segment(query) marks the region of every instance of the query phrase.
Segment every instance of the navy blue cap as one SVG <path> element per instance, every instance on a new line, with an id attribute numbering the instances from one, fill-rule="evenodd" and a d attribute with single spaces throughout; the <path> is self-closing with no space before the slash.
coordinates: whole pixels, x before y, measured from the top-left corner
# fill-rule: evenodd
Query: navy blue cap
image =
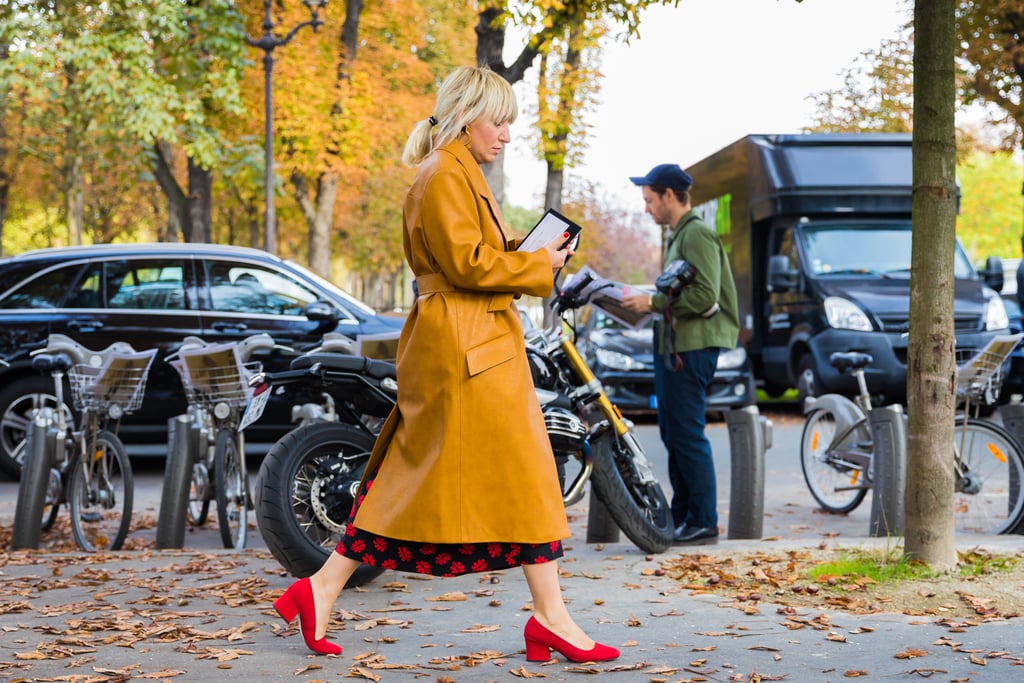
<path id="1" fill-rule="evenodd" d="M 676 164 L 660 164 L 653 168 L 644 177 L 629 177 L 633 183 L 640 186 L 658 185 L 680 191 L 688 191 L 693 183 L 693 178 Z"/>

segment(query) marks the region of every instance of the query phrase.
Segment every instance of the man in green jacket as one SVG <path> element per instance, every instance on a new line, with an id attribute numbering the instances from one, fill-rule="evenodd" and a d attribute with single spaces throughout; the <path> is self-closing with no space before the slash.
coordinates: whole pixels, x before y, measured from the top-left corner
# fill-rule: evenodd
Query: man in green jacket
<path id="1" fill-rule="evenodd" d="M 717 235 L 691 207 L 689 190 L 693 183 L 692 178 L 676 164 L 661 164 L 653 168 L 646 176 L 629 178 L 641 187 L 647 213 L 660 225 L 673 228 L 666 244 L 663 267 L 679 259 L 686 260 L 695 270 L 693 281 L 672 298 L 661 292 L 627 296 L 623 304 L 636 311 L 655 311 L 661 314 L 655 337 L 655 385 L 660 433 L 668 453 L 669 477 L 673 490 L 671 507 L 676 527 L 674 537 L 676 545 L 715 542 L 719 533 L 718 526 L 716 484 L 712 451 L 706 435 L 706 393 L 715 371 L 720 349 L 735 349 L 739 328 L 736 289 L 728 259 Z"/>

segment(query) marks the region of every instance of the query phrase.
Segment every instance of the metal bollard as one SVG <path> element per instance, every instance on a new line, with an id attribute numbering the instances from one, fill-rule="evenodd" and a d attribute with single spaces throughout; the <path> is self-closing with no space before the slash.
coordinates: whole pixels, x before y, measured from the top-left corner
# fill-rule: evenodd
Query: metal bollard
<path id="1" fill-rule="evenodd" d="M 1003 426 L 1018 443 L 1024 446 L 1024 404 L 1016 403 L 1011 403 L 999 407 L 999 413 Z M 1011 468 L 1009 484 L 1011 490 L 1010 501 L 1015 500 L 1020 487 L 1024 485 L 1015 469 Z M 1014 528 L 1009 529 L 1007 533 L 1014 534 L 1024 534 L 1024 518 L 1022 518 Z"/>
<path id="2" fill-rule="evenodd" d="M 872 498 L 869 534 L 874 537 L 903 535 L 905 523 L 906 451 L 906 419 L 901 405 L 890 405 L 869 411 L 868 420 L 872 437 Z"/>
<path id="3" fill-rule="evenodd" d="M 725 417 L 729 432 L 731 457 L 730 506 L 728 529 L 728 538 L 748 539 L 761 538 L 763 533 L 764 490 L 765 484 L 765 450 L 771 447 L 772 437 L 772 422 L 760 416 L 757 406 L 747 406 L 743 408 L 725 411 Z"/>
<path id="4" fill-rule="evenodd" d="M 168 421 L 168 451 L 163 482 L 156 538 L 157 549 L 183 548 L 192 471 L 191 452 L 189 445 L 191 434 L 191 423 L 188 415 L 180 415 Z"/>
<path id="5" fill-rule="evenodd" d="M 41 416 L 37 416 L 29 423 L 26 434 L 24 461 L 15 512 L 15 522 L 12 529 L 11 550 L 38 549 L 41 535 L 41 522 L 46 500 L 46 492 L 50 478 L 51 464 L 43 461 L 48 457 L 47 444 L 50 439 L 48 422 Z"/>
<path id="6" fill-rule="evenodd" d="M 594 493 L 593 486 L 590 488 L 586 543 L 617 543 L 620 539 L 620 531 L 618 526 L 611 517 L 606 507 L 597 497 Z"/>

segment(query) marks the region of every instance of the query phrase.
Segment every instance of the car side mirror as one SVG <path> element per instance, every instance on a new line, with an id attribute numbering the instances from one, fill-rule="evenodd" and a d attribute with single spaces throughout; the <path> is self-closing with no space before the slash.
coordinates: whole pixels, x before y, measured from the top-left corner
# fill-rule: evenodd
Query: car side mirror
<path id="1" fill-rule="evenodd" d="M 324 301 L 315 301 L 308 304 L 304 309 L 305 315 L 310 321 L 329 322 L 336 322 L 339 318 L 339 312 L 335 307 Z"/>
<path id="2" fill-rule="evenodd" d="M 1004 271 L 1002 261 L 1000 257 L 990 256 L 986 260 L 984 269 L 979 272 L 985 283 L 997 293 L 1002 291 L 1004 284 Z"/>
<path id="3" fill-rule="evenodd" d="M 768 278 L 769 286 L 773 292 L 785 292 L 797 287 L 799 280 L 799 271 L 789 268 L 790 261 L 788 257 L 784 255 L 775 255 L 770 257 Z"/>

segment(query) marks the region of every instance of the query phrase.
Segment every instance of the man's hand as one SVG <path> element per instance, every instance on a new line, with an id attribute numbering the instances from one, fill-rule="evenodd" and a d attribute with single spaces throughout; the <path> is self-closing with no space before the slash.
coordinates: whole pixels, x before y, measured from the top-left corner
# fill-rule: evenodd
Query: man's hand
<path id="1" fill-rule="evenodd" d="M 654 310 L 651 304 L 651 295 L 644 293 L 625 295 L 622 300 L 623 307 L 633 311 L 642 313 Z"/>

